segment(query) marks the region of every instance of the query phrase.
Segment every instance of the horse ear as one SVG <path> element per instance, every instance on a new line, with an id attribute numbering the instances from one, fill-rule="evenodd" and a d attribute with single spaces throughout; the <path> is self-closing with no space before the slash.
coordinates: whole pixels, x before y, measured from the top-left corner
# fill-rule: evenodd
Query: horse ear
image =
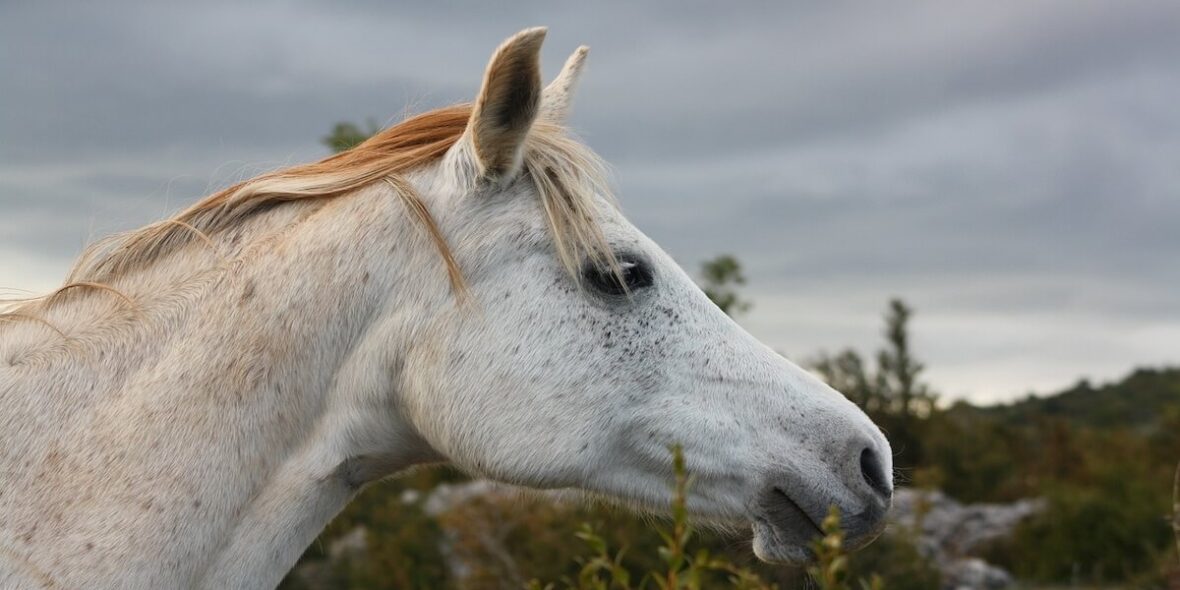
<path id="1" fill-rule="evenodd" d="M 586 57 L 590 48 L 586 46 L 580 46 L 567 60 L 560 73 L 544 90 L 542 101 L 542 114 L 548 119 L 557 123 L 564 123 L 568 117 L 574 92 L 584 67 Z"/>
<path id="2" fill-rule="evenodd" d="M 473 108 L 467 129 L 474 151 L 480 174 L 501 180 L 512 178 L 519 172 L 523 156 L 525 139 L 539 111 L 541 100 L 540 50 L 547 31 L 543 26 L 522 31 L 504 42 L 494 53 L 485 72 L 481 89 Z"/>

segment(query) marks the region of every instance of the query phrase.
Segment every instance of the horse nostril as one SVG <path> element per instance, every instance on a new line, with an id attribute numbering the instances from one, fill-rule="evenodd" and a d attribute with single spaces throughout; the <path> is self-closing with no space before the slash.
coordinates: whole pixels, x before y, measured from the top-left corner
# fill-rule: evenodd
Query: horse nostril
<path id="1" fill-rule="evenodd" d="M 886 499 L 890 498 L 892 494 L 892 486 L 888 481 L 878 454 L 869 448 L 865 448 L 860 455 L 860 467 L 863 478 L 870 487 L 873 490 Z"/>

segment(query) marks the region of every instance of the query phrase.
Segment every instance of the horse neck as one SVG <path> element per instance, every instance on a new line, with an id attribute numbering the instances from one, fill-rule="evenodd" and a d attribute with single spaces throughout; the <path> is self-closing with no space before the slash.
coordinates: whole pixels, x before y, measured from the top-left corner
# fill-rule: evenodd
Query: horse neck
<path id="1" fill-rule="evenodd" d="M 68 587 L 108 580 L 122 587 L 210 586 L 243 587 L 273 585 L 365 479 L 432 457 L 386 408 L 396 366 L 399 326 L 372 330 L 403 286 L 446 282 L 418 276 L 438 271 L 438 260 L 419 260 L 430 245 L 414 236 L 414 229 L 396 200 L 374 189 L 324 202 L 283 206 L 227 236 L 240 243 L 227 256 L 195 244 L 113 284 L 137 305 L 120 311 L 99 299 L 108 293 L 88 292 L 47 310 L 47 319 L 75 338 L 69 348 L 29 349 L 16 365 L 0 370 L 0 468 L 7 493 L 0 495 L 0 582 L 7 568 L 41 573 Z M 12 353 L 35 326 L 7 338 L 0 331 L 0 352 Z"/>

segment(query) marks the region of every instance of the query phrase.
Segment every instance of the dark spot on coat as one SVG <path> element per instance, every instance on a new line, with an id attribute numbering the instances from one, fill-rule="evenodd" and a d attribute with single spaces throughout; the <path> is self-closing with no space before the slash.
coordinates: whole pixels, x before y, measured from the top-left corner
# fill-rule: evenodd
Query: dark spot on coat
<path id="1" fill-rule="evenodd" d="M 246 284 L 238 304 L 243 304 L 247 302 L 252 299 L 255 294 L 255 284 L 252 280 Z"/>

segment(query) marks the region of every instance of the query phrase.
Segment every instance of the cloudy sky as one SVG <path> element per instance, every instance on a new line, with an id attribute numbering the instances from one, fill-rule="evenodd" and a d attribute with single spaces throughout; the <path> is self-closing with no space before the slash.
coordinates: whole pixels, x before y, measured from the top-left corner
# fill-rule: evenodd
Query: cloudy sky
<path id="1" fill-rule="evenodd" d="M 797 359 L 848 346 L 871 350 L 879 340 L 880 316 L 888 297 L 901 296 L 916 308 L 916 353 L 928 362 L 930 382 L 947 396 L 987 401 L 1060 388 L 1086 376 L 1101 382 L 1144 364 L 1180 363 L 1180 2 L 1144 2 L 676 3 L 660 8 L 648 3 L 424 3 L 411 7 L 392 2 L 108 2 L 0 2 L 0 286 L 41 291 L 58 284 L 74 256 L 94 237 L 150 222 L 233 180 L 326 154 L 318 139 L 340 120 L 394 122 L 405 113 L 472 98 L 490 51 L 505 37 L 526 26 L 549 25 L 545 69 L 553 75 L 569 52 L 583 42 L 593 48 L 573 120 L 580 135 L 614 165 L 620 198 L 631 219 L 691 270 L 715 253 L 733 253 L 747 266 L 754 309 L 740 321 L 773 347 Z"/>

